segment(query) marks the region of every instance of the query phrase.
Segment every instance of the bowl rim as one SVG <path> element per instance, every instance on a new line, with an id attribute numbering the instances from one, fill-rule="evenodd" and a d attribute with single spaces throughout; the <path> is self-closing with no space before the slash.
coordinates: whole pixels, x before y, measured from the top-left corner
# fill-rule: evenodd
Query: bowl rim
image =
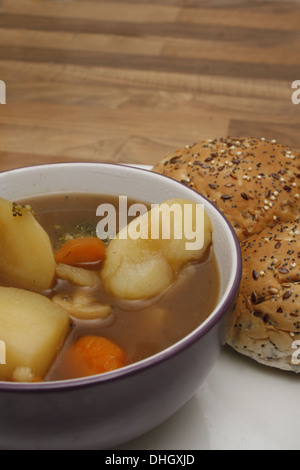
<path id="1" fill-rule="evenodd" d="M 210 331 L 222 318 L 235 300 L 240 284 L 242 277 L 242 255 L 239 240 L 231 224 L 225 216 L 210 200 L 194 189 L 179 181 L 175 180 L 169 176 L 153 172 L 156 177 L 171 180 L 173 184 L 181 185 L 200 196 L 223 220 L 233 240 L 234 253 L 236 261 L 236 268 L 234 277 L 230 289 L 222 302 L 218 304 L 208 318 L 189 334 L 174 344 L 156 354 L 137 362 L 116 370 L 101 374 L 85 377 L 65 380 L 53 381 L 48 381 L 36 383 L 21 383 L 0 381 L 0 392 L 12 391 L 16 393 L 33 392 L 39 393 L 63 390 L 71 390 L 98 385 L 124 379 L 140 372 L 144 372 L 154 366 L 170 359 L 191 346 Z M 71 166 L 76 167 L 109 166 L 126 168 L 140 172 L 149 172 L 150 165 L 142 165 L 131 163 L 99 162 L 85 162 L 71 161 L 69 162 L 62 162 L 48 163 L 33 165 L 6 170 L 0 172 L 0 179 L 2 175 L 38 170 L 47 171 L 47 167 L 51 168 Z"/>

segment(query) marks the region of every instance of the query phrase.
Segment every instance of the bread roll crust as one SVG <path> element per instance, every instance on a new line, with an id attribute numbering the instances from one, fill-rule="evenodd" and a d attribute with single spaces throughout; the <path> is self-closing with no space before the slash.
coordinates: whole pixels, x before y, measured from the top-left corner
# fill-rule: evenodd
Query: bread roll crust
<path id="1" fill-rule="evenodd" d="M 239 352 L 267 365 L 300 373 L 300 367 L 293 359 L 294 352 L 293 343 L 300 340 L 300 219 L 295 221 L 279 224 L 271 230 L 267 229 L 245 241 L 241 245 L 243 260 L 243 275 L 233 323 L 226 342 Z"/>
<path id="2" fill-rule="evenodd" d="M 300 155 L 287 147 L 272 141 L 252 137 L 248 138 L 233 138 L 229 137 L 204 141 L 179 150 L 165 158 L 154 166 L 153 171 L 169 176 L 193 188 L 214 203 L 226 216 L 234 228 L 240 241 L 276 223 L 295 219 L 300 214 Z"/>
<path id="3" fill-rule="evenodd" d="M 244 138 L 233 138 L 230 137 L 204 141 L 178 150 L 155 165 L 153 171 L 169 176 L 189 186 L 207 198 L 221 210 L 232 225 L 240 242 L 243 258 L 243 276 L 233 322 L 226 343 L 239 352 L 263 364 L 281 369 L 300 373 L 300 366 L 295 359 L 294 344 L 300 344 L 300 221 L 300 155 L 291 149 L 276 142 L 252 137 Z"/>

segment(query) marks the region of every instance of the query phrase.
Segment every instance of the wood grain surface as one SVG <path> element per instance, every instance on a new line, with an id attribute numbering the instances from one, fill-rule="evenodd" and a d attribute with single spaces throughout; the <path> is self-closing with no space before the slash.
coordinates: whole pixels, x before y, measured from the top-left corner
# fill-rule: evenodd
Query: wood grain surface
<path id="1" fill-rule="evenodd" d="M 8 104 L 0 106 L 0 170 L 41 163 L 64 161 L 102 161 L 153 164 L 175 149 L 207 138 L 250 135 L 276 139 L 300 151 L 300 106 L 292 103 L 292 83 L 300 78 L 300 0 L 294 0 L 83 0 L 0 0 L 0 79 L 6 83 Z"/>

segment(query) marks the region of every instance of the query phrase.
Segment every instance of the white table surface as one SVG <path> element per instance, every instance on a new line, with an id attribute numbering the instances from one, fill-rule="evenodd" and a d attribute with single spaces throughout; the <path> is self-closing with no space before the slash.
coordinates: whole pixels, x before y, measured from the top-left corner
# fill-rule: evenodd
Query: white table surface
<path id="1" fill-rule="evenodd" d="M 300 435 L 299 431 L 300 417 L 300 377 L 293 373 L 281 371 L 260 365 L 225 346 L 217 362 L 205 381 L 191 400 L 169 419 L 158 427 L 137 439 L 121 446 L 119 450 L 300 450 Z"/>

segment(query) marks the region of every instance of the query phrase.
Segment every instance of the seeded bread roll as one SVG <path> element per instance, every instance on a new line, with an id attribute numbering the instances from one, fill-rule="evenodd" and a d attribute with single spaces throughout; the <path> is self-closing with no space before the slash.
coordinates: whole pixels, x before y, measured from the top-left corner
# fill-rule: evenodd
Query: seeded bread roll
<path id="1" fill-rule="evenodd" d="M 223 138 L 206 141 L 178 150 L 154 166 L 153 171 L 167 175 L 189 186 L 205 196 L 223 212 L 234 228 L 240 242 L 243 256 L 243 276 L 235 313 L 235 317 L 226 343 L 239 352 L 263 364 L 288 371 L 300 372 L 300 229 L 299 221 L 300 207 L 300 157 L 298 153 L 278 143 L 274 140 L 251 138 Z"/>
<path id="2" fill-rule="evenodd" d="M 229 345 L 239 352 L 263 364 L 289 371 L 300 373 L 300 219 L 293 222 L 282 223 L 271 229 L 266 229 L 259 234 L 251 237 L 241 244 L 243 259 L 243 276 L 234 319 L 227 341 Z"/>
<path id="3" fill-rule="evenodd" d="M 279 144 L 274 140 L 270 141 L 249 137 L 251 138 L 223 138 L 205 141 L 176 151 L 173 155 L 167 157 L 153 167 L 153 171 L 164 174 L 184 183 L 199 192 L 215 204 L 225 215 L 233 226 L 240 241 L 266 228 L 282 221 L 293 220 L 300 214 L 300 155 L 289 148 Z"/>

